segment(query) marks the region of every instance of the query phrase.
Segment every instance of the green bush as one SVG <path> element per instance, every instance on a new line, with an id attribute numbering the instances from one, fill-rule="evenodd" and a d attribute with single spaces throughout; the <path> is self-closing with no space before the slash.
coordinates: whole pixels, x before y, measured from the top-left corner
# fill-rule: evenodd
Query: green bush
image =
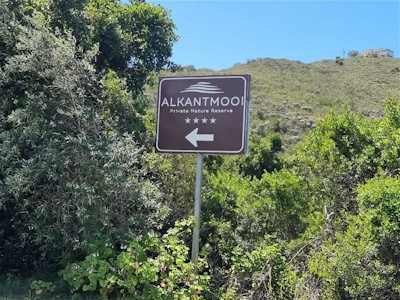
<path id="1" fill-rule="evenodd" d="M 295 283 L 297 279 L 297 272 L 287 263 L 280 246 L 276 244 L 271 245 L 263 245 L 258 247 L 254 250 L 249 252 L 244 252 L 239 249 L 236 249 L 232 258 L 233 263 L 230 269 L 230 277 L 226 285 L 221 288 L 220 293 L 220 299 L 248 299 L 245 295 L 251 295 L 251 299 L 293 299 Z"/>
<path id="2" fill-rule="evenodd" d="M 178 222 L 163 235 L 153 231 L 149 231 L 133 240 L 127 245 L 122 245 L 117 249 L 111 244 L 101 242 L 94 246 L 93 251 L 82 261 L 71 263 L 58 273 L 71 289 L 72 294 L 82 295 L 86 292 L 94 292 L 99 293 L 105 298 L 112 296 L 135 296 L 135 299 L 202 299 L 202 293 L 206 288 L 210 278 L 203 270 L 207 265 L 205 257 L 208 248 L 203 248 L 202 255 L 196 265 L 187 261 L 189 256 L 189 248 L 182 242 L 185 235 L 191 232 L 191 225 L 193 225 L 193 217 L 189 220 Z M 194 273 L 196 267 L 199 274 Z"/>
<path id="3" fill-rule="evenodd" d="M 34 10 L 27 12 L 22 6 L 18 11 L 20 18 L 15 17 L 9 6 L 10 1 L 0 0 L 0 226 L 0 273 L 14 272 L 27 274 L 41 268 L 47 271 L 55 271 L 62 256 L 61 266 L 82 254 L 82 247 L 94 237 L 105 234 L 113 240 L 129 240 L 143 228 L 159 228 L 168 210 L 162 202 L 159 188 L 148 178 L 148 173 L 143 166 L 149 163 L 146 151 L 139 143 L 137 137 L 146 135 L 142 117 L 132 90 L 128 90 L 128 81 L 109 70 L 99 74 L 93 64 L 99 57 L 99 50 L 95 42 L 91 48 L 83 53 L 70 30 L 53 30 L 46 20 L 47 15 Z M 137 9 L 161 21 L 167 16 L 160 7 L 152 9 L 149 5 L 145 4 Z M 134 6 L 124 6 L 125 14 L 138 13 Z M 157 51 L 152 46 L 149 52 Z M 156 64 L 165 64 L 165 60 Z M 104 3 L 113 1 L 98 1 Z"/>

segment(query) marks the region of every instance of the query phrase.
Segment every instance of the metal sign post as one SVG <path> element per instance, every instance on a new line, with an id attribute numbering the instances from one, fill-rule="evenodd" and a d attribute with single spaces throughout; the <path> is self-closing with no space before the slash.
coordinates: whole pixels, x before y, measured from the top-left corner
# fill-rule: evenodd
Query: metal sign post
<path id="1" fill-rule="evenodd" d="M 191 259 L 192 263 L 196 265 L 198 261 L 199 249 L 199 238 L 200 224 L 201 202 L 201 193 L 202 179 L 203 159 L 203 155 L 198 153 L 197 158 L 197 164 L 195 184 L 195 202 L 194 209 L 195 223 L 195 227 L 193 230 L 192 254 Z M 195 273 L 197 273 L 197 266 L 195 269 Z"/>
<path id="2" fill-rule="evenodd" d="M 157 153 L 174 153 L 197 154 L 197 161 L 194 214 L 196 223 L 193 232 L 192 254 L 191 259 L 192 263 L 197 264 L 199 253 L 199 243 L 201 200 L 203 154 L 218 155 L 244 155 L 248 153 L 250 110 L 250 75 L 216 75 L 209 76 L 160 77 L 158 90 L 157 124 L 155 149 Z"/>

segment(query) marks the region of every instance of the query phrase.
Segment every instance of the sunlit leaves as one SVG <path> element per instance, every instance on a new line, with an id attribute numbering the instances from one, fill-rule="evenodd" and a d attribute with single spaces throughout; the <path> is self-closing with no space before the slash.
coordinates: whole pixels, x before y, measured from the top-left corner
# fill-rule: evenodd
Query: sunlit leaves
<path id="1" fill-rule="evenodd" d="M 68 261 L 74 254 L 73 249 L 80 249 L 93 238 L 104 233 L 115 239 L 124 240 L 132 238 L 132 234 L 145 227 L 159 228 L 168 211 L 161 202 L 159 190 L 146 178 L 147 174 L 141 166 L 146 164 L 146 153 L 132 136 L 124 135 L 124 132 L 144 131 L 131 92 L 127 91 L 126 82 L 111 71 L 100 79 L 92 63 L 97 54 L 96 47 L 77 57 L 75 40 L 69 31 L 54 31 L 43 22 L 42 14 L 34 10 L 31 17 L 26 17 L 20 22 L 11 16 L 12 22 L 5 24 L 17 29 L 16 43 L 11 43 L 12 51 L 6 52 L 5 64 L 1 67 L 0 88 L 0 186 L 1 252 L 10 255 L 1 260 L 6 264 L 18 266 L 17 260 L 23 261 L 21 257 L 30 256 L 26 261 L 29 271 L 33 271 L 33 266 L 43 264 L 49 270 L 55 266 L 61 255 Z M 7 35 L 7 31 L 1 30 L 0 37 Z"/>

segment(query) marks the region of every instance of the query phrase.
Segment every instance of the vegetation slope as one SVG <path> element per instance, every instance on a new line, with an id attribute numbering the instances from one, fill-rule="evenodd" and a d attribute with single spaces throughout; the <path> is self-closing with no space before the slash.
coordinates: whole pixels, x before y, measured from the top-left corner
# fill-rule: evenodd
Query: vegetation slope
<path id="1" fill-rule="evenodd" d="M 217 71 L 206 69 L 197 70 L 192 66 L 183 67 L 182 71 L 174 72 L 163 71 L 161 75 L 168 76 L 207 75 L 226 74 L 251 74 L 251 99 L 252 103 L 251 122 L 253 132 L 263 136 L 268 133 L 277 132 L 283 133 L 286 147 L 301 139 L 305 132 L 314 127 L 317 119 L 332 111 L 341 111 L 348 109 L 367 117 L 382 117 L 384 113 L 383 106 L 383 99 L 388 96 L 400 96 L 400 58 L 357 57 L 339 60 L 337 63 L 334 59 L 320 61 L 308 64 L 297 61 L 282 59 L 262 58 L 251 60 L 243 64 L 237 64 L 228 69 Z M 148 97 L 154 104 L 156 100 L 156 86 L 147 88 Z"/>

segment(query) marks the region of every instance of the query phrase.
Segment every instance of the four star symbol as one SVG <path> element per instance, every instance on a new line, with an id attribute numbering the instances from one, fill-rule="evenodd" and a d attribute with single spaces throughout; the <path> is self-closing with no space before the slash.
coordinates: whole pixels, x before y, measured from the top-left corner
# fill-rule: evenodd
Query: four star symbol
<path id="1" fill-rule="evenodd" d="M 187 118 L 183 120 L 185 120 L 185 124 L 189 123 L 190 125 L 191 121 L 192 120 L 194 121 L 192 122 L 198 124 L 200 119 L 197 118 L 191 119 L 187 117 Z M 211 123 L 211 124 L 215 124 L 216 120 L 214 117 L 210 119 L 209 119 Z M 204 117 L 205 118 L 201 119 L 202 123 L 207 123 L 208 119 Z"/>

